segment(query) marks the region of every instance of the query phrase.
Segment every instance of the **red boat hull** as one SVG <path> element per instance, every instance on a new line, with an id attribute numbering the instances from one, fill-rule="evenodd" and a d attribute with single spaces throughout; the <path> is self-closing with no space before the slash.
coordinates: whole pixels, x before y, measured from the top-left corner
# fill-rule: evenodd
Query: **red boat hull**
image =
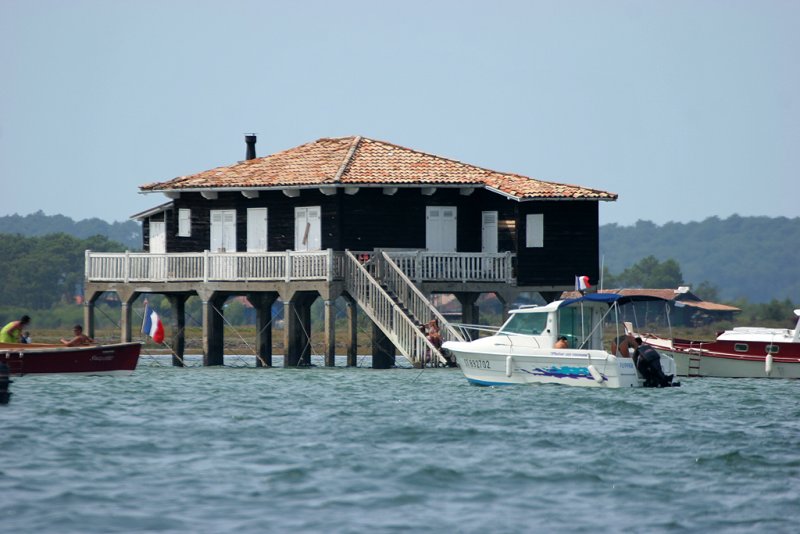
<path id="1" fill-rule="evenodd" d="M 136 369 L 141 348 L 141 342 L 71 347 L 60 345 L 36 344 L 0 344 L 0 362 L 4 362 L 9 368 L 11 375 L 62 373 L 85 374 L 130 374 Z"/>
<path id="2" fill-rule="evenodd" d="M 726 340 L 708 341 L 703 342 L 678 339 L 672 340 L 644 335 L 643 339 L 657 350 L 674 357 L 678 376 L 701 377 L 744 378 L 789 378 L 800 379 L 800 355 L 797 351 L 798 343 L 766 343 L 755 341 L 742 341 L 738 342 Z M 773 351 L 771 364 L 767 366 L 767 345 L 771 345 Z"/>

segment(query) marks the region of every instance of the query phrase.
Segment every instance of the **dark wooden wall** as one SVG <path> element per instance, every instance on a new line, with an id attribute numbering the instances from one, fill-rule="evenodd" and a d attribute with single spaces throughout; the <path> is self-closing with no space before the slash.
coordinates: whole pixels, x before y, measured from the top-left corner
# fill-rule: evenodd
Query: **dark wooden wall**
<path id="1" fill-rule="evenodd" d="M 220 193 L 218 199 L 206 200 L 198 193 L 184 193 L 174 203 L 173 208 L 154 216 L 154 221 L 166 216 L 167 252 L 199 252 L 208 249 L 210 242 L 210 209 L 237 209 L 237 251 L 246 251 L 247 207 L 268 207 L 268 249 L 274 252 L 294 249 L 294 208 L 300 206 L 321 206 L 321 247 L 337 250 L 371 250 L 377 248 L 393 248 L 424 249 L 426 240 L 425 221 L 426 206 L 455 206 L 457 210 L 457 248 L 459 252 L 481 252 L 481 211 L 498 211 L 498 250 L 515 252 L 518 256 L 516 274 L 519 285 L 573 285 L 575 275 L 588 275 L 593 282 L 599 279 L 599 234 L 598 201 L 546 201 L 518 202 L 486 190 L 476 190 L 470 195 L 461 195 L 457 188 L 439 189 L 431 196 L 422 195 L 419 188 L 400 188 L 395 195 L 383 195 L 381 188 L 363 188 L 353 195 L 347 195 L 341 189 L 331 196 L 324 195 L 316 189 L 302 190 L 299 197 L 289 198 L 279 191 L 261 192 L 259 198 L 247 199 L 240 192 Z M 526 215 L 530 213 L 542 213 L 544 218 L 544 248 L 526 248 Z M 177 237 L 179 208 L 191 208 L 191 237 Z M 149 225 L 146 219 L 143 224 L 144 251 L 149 247 Z"/>
<path id="2" fill-rule="evenodd" d="M 174 203 L 174 208 L 167 212 L 167 252 L 195 252 L 207 250 L 210 244 L 210 211 L 220 209 L 236 209 L 236 221 L 237 251 L 247 251 L 247 208 L 266 207 L 268 211 L 268 251 L 282 251 L 294 249 L 294 207 L 311 206 L 321 206 L 321 240 L 323 249 L 330 248 L 338 249 L 339 235 L 338 226 L 338 200 L 336 196 L 325 196 L 317 190 L 309 190 L 303 192 L 299 198 L 288 198 L 280 192 L 262 192 L 259 198 L 247 199 L 239 193 L 220 193 L 216 200 L 207 200 L 197 193 L 184 193 Z M 178 209 L 191 209 L 191 237 L 178 237 Z"/>
<path id="3" fill-rule="evenodd" d="M 575 275 L 585 275 L 590 277 L 590 281 L 594 284 L 599 280 L 599 234 L 598 201 L 534 201 L 520 203 L 518 225 L 517 277 L 519 285 L 573 285 Z M 544 246 L 540 248 L 526 248 L 526 215 L 543 213 L 544 231 Z"/>

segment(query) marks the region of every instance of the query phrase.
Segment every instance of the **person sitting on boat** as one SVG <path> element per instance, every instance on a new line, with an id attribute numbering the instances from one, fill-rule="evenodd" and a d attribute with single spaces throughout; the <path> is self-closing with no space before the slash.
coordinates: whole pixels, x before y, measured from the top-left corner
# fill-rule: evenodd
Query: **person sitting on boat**
<path id="1" fill-rule="evenodd" d="M 665 375 L 661 366 L 661 356 L 653 347 L 643 342 L 641 337 L 637 337 L 634 341 L 636 348 L 633 355 L 634 363 L 645 380 L 644 387 L 670 387 L 673 377 Z"/>
<path id="2" fill-rule="evenodd" d="M 567 338 L 564 336 L 560 336 L 554 345 L 554 348 L 558 349 L 562 349 L 569 348 L 569 344 Z"/>
<path id="3" fill-rule="evenodd" d="M 23 315 L 19 320 L 10 322 L 3 327 L 0 331 L 0 342 L 5 343 L 22 343 L 22 335 L 23 329 L 32 321 L 28 315 Z"/>
<path id="4" fill-rule="evenodd" d="M 617 337 L 611 344 L 611 353 L 617 356 L 624 357 L 631 357 L 631 351 L 636 349 L 637 345 L 635 344 L 635 340 L 631 334 L 624 334 Z"/>
<path id="5" fill-rule="evenodd" d="M 70 340 L 68 340 L 63 338 L 59 341 L 67 346 L 71 347 L 84 345 L 88 345 L 95 344 L 95 341 L 91 338 L 84 334 L 80 325 L 76 325 L 73 329 L 74 337 Z"/>

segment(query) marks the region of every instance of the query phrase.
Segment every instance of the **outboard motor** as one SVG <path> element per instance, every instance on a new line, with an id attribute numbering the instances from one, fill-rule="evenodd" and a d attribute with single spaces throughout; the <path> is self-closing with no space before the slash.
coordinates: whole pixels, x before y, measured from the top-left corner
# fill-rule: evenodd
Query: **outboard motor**
<path id="1" fill-rule="evenodd" d="M 641 342 L 641 338 L 636 338 L 639 345 L 634 354 L 634 361 L 638 371 L 644 379 L 644 387 L 676 387 L 680 386 L 680 382 L 673 382 L 674 375 L 665 375 L 661 365 L 661 355 L 651 346 Z"/>

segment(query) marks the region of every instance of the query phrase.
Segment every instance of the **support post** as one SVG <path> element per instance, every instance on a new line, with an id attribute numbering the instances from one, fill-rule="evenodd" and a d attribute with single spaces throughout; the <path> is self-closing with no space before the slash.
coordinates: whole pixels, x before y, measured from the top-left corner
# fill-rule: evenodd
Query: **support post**
<path id="1" fill-rule="evenodd" d="M 123 343 L 132 342 L 132 304 L 136 297 L 130 298 L 124 298 L 120 295 L 121 310 L 120 331 L 120 341 Z"/>
<path id="2" fill-rule="evenodd" d="M 300 324 L 297 314 L 296 300 L 294 298 L 284 301 L 284 367 L 289 368 L 296 367 L 300 364 L 302 347 L 299 334 Z"/>
<path id="3" fill-rule="evenodd" d="M 324 317 L 325 339 L 325 366 L 331 367 L 335 367 L 336 341 L 336 331 L 335 326 L 336 314 L 335 301 L 328 299 L 324 301 Z"/>
<path id="4" fill-rule="evenodd" d="M 395 353 L 396 349 L 394 345 L 378 326 L 373 321 L 372 328 L 372 353 L 373 369 L 388 369 L 395 366 Z"/>
<path id="5" fill-rule="evenodd" d="M 460 292 L 454 294 L 462 306 L 462 313 L 461 322 L 470 325 L 475 325 L 479 324 L 479 308 L 476 302 L 481 293 L 474 293 Z M 466 329 L 466 334 L 472 339 L 474 332 Z"/>
<path id="6" fill-rule="evenodd" d="M 277 298 L 277 293 L 253 293 L 246 296 L 255 309 L 256 313 L 256 337 L 255 341 L 257 353 L 256 362 L 256 367 L 272 367 L 272 307 Z"/>
<path id="7" fill-rule="evenodd" d="M 299 365 L 307 367 L 311 365 L 311 306 L 315 298 L 306 298 L 304 297 L 300 299 L 296 308 L 300 316 L 301 325 L 298 332 L 299 340 L 301 344 L 301 359 Z"/>
<path id="8" fill-rule="evenodd" d="M 208 299 L 202 302 L 203 340 L 203 362 L 204 366 L 215 366 L 224 364 L 224 337 L 223 318 L 221 315 L 221 305 L 224 301 L 225 296 L 220 296 L 212 292 Z"/>
<path id="9" fill-rule="evenodd" d="M 95 292 L 90 295 L 86 294 L 84 296 L 83 322 L 84 332 L 91 338 L 95 338 L 95 308 L 97 300 L 102 293 L 98 292 Z"/>
<path id="10" fill-rule="evenodd" d="M 172 312 L 172 338 L 171 343 L 173 352 L 172 359 L 172 365 L 178 367 L 184 367 L 185 337 L 185 304 L 189 295 L 179 294 L 171 294 L 166 296 Z"/>
<path id="11" fill-rule="evenodd" d="M 353 367 L 357 366 L 357 353 L 358 349 L 357 332 L 357 306 L 354 300 L 350 298 L 346 298 L 346 309 L 348 326 L 347 347 L 347 358 L 346 365 L 349 367 Z"/>

